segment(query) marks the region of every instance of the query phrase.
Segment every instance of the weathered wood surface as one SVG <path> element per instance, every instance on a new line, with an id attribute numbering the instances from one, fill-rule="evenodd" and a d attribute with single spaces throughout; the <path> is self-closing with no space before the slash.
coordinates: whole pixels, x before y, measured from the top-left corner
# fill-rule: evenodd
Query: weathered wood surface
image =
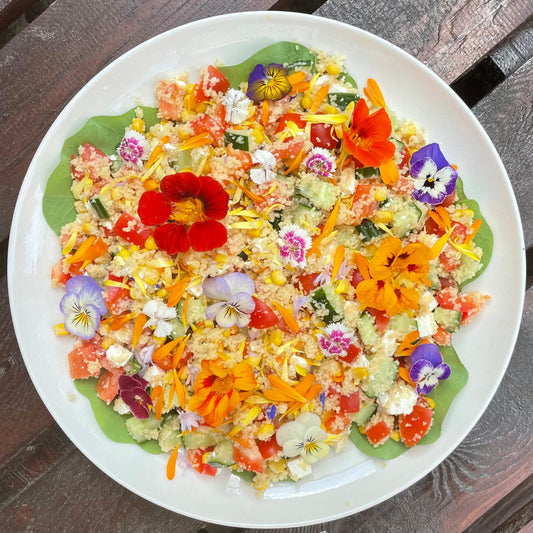
<path id="1" fill-rule="evenodd" d="M 0 30 L 4 29 L 26 11 L 36 0 L 0 0 Z"/>
<path id="2" fill-rule="evenodd" d="M 201 18 L 239 11 L 268 9 L 275 4 L 275 0 L 199 0 L 192 2 L 185 0 L 118 0 L 111 2 L 100 0 L 61 0 L 52 4 L 38 19 L 10 41 L 0 52 L 0 123 L 0 176 L 0 221 L 0 242 L 7 237 L 11 218 L 19 189 L 31 159 L 41 140 L 59 113 L 77 91 L 105 66 L 113 60 L 140 43 L 167 30 Z"/>
<path id="3" fill-rule="evenodd" d="M 390 41 L 416 57 L 432 69 L 447 82 L 451 83 L 472 66 L 504 38 L 533 14 L 533 2 L 529 0 L 474 0 L 467 2 L 458 2 L 454 0 L 446 0 L 438 2 L 429 2 L 425 0 L 408 0 L 400 2 L 392 2 L 388 0 L 377 0 L 370 2 L 347 0 L 328 0 L 315 14 L 345 22 L 371 32 Z"/>

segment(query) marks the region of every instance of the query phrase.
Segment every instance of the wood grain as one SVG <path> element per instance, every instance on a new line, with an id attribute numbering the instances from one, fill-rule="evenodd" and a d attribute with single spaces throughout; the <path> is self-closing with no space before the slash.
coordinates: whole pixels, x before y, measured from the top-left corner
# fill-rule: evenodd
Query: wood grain
<path id="1" fill-rule="evenodd" d="M 372 2 L 345 0 L 328 0 L 315 14 L 345 22 L 371 32 L 390 41 L 413 55 L 432 69 L 448 83 L 456 79 L 480 59 L 504 38 L 533 14 L 533 3 L 529 0 L 474 0 L 467 2 L 458 2 L 454 0 L 444 0 L 439 2 L 423 0 L 410 0 L 399 2 L 391 2 L 387 0 L 376 0 Z"/>
<path id="2" fill-rule="evenodd" d="M 192 2 L 185 0 L 118 0 L 111 2 L 103 0 L 62 0 L 53 3 L 45 12 L 0 50 L 0 121 L 2 125 L 0 132 L 0 218 L 0 242 L 6 238 L 17 195 L 29 163 L 42 138 L 58 114 L 79 89 L 106 65 L 138 44 L 169 29 L 201 18 L 238 11 L 269 9 L 276 0 L 199 0 Z"/>
<path id="3" fill-rule="evenodd" d="M 26 11 L 36 0 L 0 0 L 0 30 L 7 28 L 10 24 Z"/>

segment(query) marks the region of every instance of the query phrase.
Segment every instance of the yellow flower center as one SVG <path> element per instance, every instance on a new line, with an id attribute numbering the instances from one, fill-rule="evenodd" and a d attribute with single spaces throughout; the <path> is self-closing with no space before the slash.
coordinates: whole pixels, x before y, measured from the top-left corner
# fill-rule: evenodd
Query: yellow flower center
<path id="1" fill-rule="evenodd" d="M 190 198 L 183 201 L 173 203 L 173 210 L 170 219 L 182 224 L 191 224 L 197 221 L 202 221 L 207 218 L 204 213 L 204 209 L 203 202 L 197 198 Z"/>

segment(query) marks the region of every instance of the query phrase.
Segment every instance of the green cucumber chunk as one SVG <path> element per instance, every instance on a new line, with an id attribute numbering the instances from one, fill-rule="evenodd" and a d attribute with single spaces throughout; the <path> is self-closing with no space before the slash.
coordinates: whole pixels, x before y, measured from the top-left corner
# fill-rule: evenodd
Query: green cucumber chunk
<path id="1" fill-rule="evenodd" d="M 96 213 L 99 218 L 104 219 L 109 219 L 110 217 L 108 212 L 104 206 L 101 200 L 98 196 L 93 196 L 89 201 L 90 204 Z"/>
<path id="2" fill-rule="evenodd" d="M 417 330 L 417 323 L 415 318 L 411 318 L 404 314 L 399 314 L 392 316 L 389 323 L 389 327 L 392 331 L 396 331 L 404 336 L 413 331 Z"/>
<path id="3" fill-rule="evenodd" d="M 313 308 L 320 314 L 320 318 L 328 325 L 331 323 L 338 322 L 344 317 L 343 304 L 343 300 L 341 296 L 335 292 L 335 287 L 331 285 L 325 285 L 316 289 L 310 294 L 310 298 L 309 300 Z"/>
<path id="4" fill-rule="evenodd" d="M 204 449 L 209 447 L 214 446 L 224 437 L 218 434 L 213 431 L 209 430 L 197 429 L 190 433 L 187 433 L 182 436 L 183 446 L 188 449 L 195 449 L 200 448 Z"/>
<path id="5" fill-rule="evenodd" d="M 458 311 L 447 309 L 441 307 L 437 307 L 433 312 L 433 318 L 435 322 L 448 332 L 452 333 L 456 332 L 460 328 L 462 316 L 462 312 Z"/>
<path id="6" fill-rule="evenodd" d="M 359 426 L 363 425 L 373 416 L 377 409 L 377 405 L 374 403 L 372 403 L 361 408 L 355 416 L 353 421 Z"/>
<path id="7" fill-rule="evenodd" d="M 165 418 L 158 436 L 158 442 L 163 452 L 168 452 L 173 450 L 181 441 L 180 435 L 181 431 L 181 426 L 178 415 L 167 415 Z"/>
<path id="8" fill-rule="evenodd" d="M 363 343 L 367 346 L 371 346 L 375 345 L 378 341 L 380 336 L 377 331 L 373 317 L 369 313 L 365 312 L 360 315 L 356 322 L 356 326 L 360 337 Z"/>
<path id="9" fill-rule="evenodd" d="M 138 444 L 152 439 L 157 439 L 164 419 L 157 420 L 157 419 L 153 411 L 147 419 L 140 419 L 133 416 L 127 419 L 125 423 L 127 431 L 130 435 Z"/>
<path id="10" fill-rule="evenodd" d="M 364 178 L 379 177 L 380 175 L 379 168 L 375 167 L 365 167 L 363 168 L 359 168 L 355 169 L 355 178 L 358 179 Z"/>
<path id="11" fill-rule="evenodd" d="M 379 394 L 385 392 L 391 388 L 397 376 L 399 364 L 392 357 L 375 354 L 369 361 L 368 371 L 370 376 L 363 381 L 361 387 L 364 393 L 369 397 L 375 397 Z"/>
<path id="12" fill-rule="evenodd" d="M 323 211 L 329 211 L 335 203 L 337 195 L 337 188 L 331 183 L 315 179 L 311 180 L 303 181 L 298 184 L 298 192 L 309 200 L 312 205 Z"/>
<path id="13" fill-rule="evenodd" d="M 341 110 L 345 110 L 348 105 L 352 102 L 357 102 L 360 98 L 359 96 L 351 93 L 334 92 L 336 93 L 328 93 L 328 100 L 329 104 L 335 106 Z"/>
<path id="14" fill-rule="evenodd" d="M 250 138 L 249 140 L 250 132 L 247 130 L 238 130 L 234 131 L 230 130 L 226 130 L 224 134 L 225 146 L 231 144 L 234 149 L 249 151 L 250 143 Z"/>
<path id="15" fill-rule="evenodd" d="M 225 439 L 218 443 L 214 448 L 206 457 L 206 462 L 213 466 L 217 467 L 232 466 L 235 462 L 233 456 L 233 445 L 230 439 Z"/>
<path id="16" fill-rule="evenodd" d="M 363 242 L 368 242 L 374 238 L 378 237 L 385 233 L 382 229 L 376 226 L 371 220 L 367 219 L 363 219 L 360 225 L 355 228 L 359 233 Z"/>

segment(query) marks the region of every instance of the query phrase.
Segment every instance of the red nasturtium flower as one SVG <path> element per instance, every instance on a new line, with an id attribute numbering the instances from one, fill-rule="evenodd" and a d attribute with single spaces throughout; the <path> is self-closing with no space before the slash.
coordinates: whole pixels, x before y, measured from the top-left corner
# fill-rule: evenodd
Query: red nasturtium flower
<path id="1" fill-rule="evenodd" d="M 144 225 L 158 225 L 153 234 L 156 243 L 160 249 L 172 254 L 188 251 L 190 247 L 199 252 L 211 250 L 221 246 L 227 241 L 227 231 L 224 225 L 218 221 L 227 215 L 229 196 L 218 181 L 208 176 L 202 176 L 196 177 L 193 173 L 183 172 L 164 177 L 160 184 L 161 192 L 151 191 L 144 192 L 139 201 L 138 214 Z"/>
<path id="2" fill-rule="evenodd" d="M 362 97 L 357 103 L 354 109 L 351 125 L 349 129 L 344 128 L 343 137 L 343 147 L 345 151 L 350 153 L 365 166 L 378 167 L 385 161 L 391 160 L 395 152 L 395 146 L 392 142 L 388 140 L 392 131 L 391 121 L 386 111 L 382 108 L 370 115 L 366 101 Z"/>

